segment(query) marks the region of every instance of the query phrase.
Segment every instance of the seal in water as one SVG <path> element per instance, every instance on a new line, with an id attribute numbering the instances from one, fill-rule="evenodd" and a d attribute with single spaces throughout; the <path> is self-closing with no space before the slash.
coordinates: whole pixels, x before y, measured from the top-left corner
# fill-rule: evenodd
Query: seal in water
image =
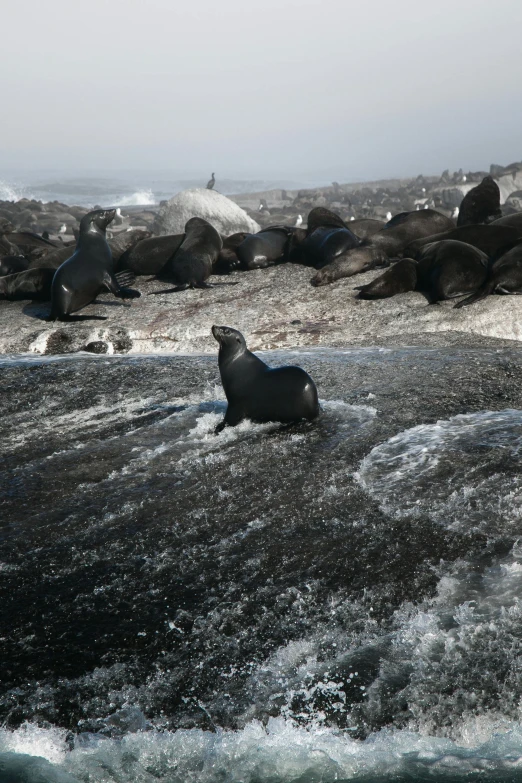
<path id="1" fill-rule="evenodd" d="M 236 253 L 243 269 L 250 270 L 265 268 L 285 259 L 292 232 L 292 228 L 283 226 L 273 226 L 262 230 L 256 234 L 249 235 L 237 248 Z"/>
<path id="2" fill-rule="evenodd" d="M 473 294 L 455 305 L 455 308 L 459 308 L 469 305 L 486 297 L 491 294 L 495 294 L 522 295 L 522 244 L 519 244 L 510 250 L 495 262 L 490 271 L 488 278 L 482 287 Z"/>
<path id="3" fill-rule="evenodd" d="M 487 278 L 489 261 L 486 255 L 475 247 L 465 243 L 453 240 L 445 240 L 430 244 L 424 247 L 418 258 L 417 271 L 418 276 L 417 289 L 425 295 L 430 303 L 434 304 L 441 300 L 451 299 L 477 291 L 483 284 Z"/>
<path id="4" fill-rule="evenodd" d="M 383 273 L 368 284 L 355 288 L 359 291 L 358 298 L 370 300 L 388 298 L 403 293 L 414 291 L 417 285 L 417 263 L 411 259 L 403 259 L 392 266 Z"/>
<path id="5" fill-rule="evenodd" d="M 155 293 L 167 293 L 173 291 L 180 291 L 190 288 L 209 288 L 210 286 L 206 281 L 212 273 L 213 266 L 217 259 L 222 248 L 222 240 L 220 235 L 210 223 L 201 218 L 193 217 L 186 222 L 185 229 L 185 235 L 183 241 L 178 250 L 157 275 L 159 280 L 175 283 L 175 288 L 154 292 Z"/>
<path id="6" fill-rule="evenodd" d="M 216 429 L 216 433 L 228 426 L 235 426 L 246 418 L 256 422 L 275 422 L 290 423 L 304 419 L 311 420 L 319 415 L 319 407 L 317 389 L 312 379 L 303 369 L 296 366 L 288 366 L 271 369 L 260 359 L 248 350 L 243 335 L 233 328 L 213 325 L 212 334 L 219 344 L 219 366 L 222 383 L 228 402 L 228 406 L 224 419 Z"/>
<path id="7" fill-rule="evenodd" d="M 53 278 L 51 296 L 52 306 L 49 320 L 71 320 L 71 313 L 79 310 L 91 303 L 105 287 L 118 298 L 135 298 L 140 296 L 139 292 L 129 288 L 122 287 L 113 273 L 113 263 L 111 251 L 106 238 L 106 229 L 116 214 L 115 209 L 93 211 L 84 216 L 80 223 L 80 232 L 76 249 L 73 255 L 58 268 Z M 88 317 L 78 316 L 72 320 L 83 320 Z"/>
<path id="8" fill-rule="evenodd" d="M 457 226 L 461 226 L 473 224 L 489 223 L 503 216 L 500 206 L 500 191 L 498 185 L 490 175 L 484 177 L 481 183 L 469 191 L 464 197 L 460 205 Z"/>
<path id="9" fill-rule="evenodd" d="M 342 254 L 332 262 L 319 271 L 311 281 L 313 286 L 322 286 L 333 282 L 338 279 L 366 271 L 379 266 L 388 266 L 391 259 L 403 254 L 404 248 L 415 239 L 429 236 L 437 232 L 448 230 L 455 227 L 454 222 L 449 218 L 434 210 L 429 209 L 418 211 L 408 212 L 397 215 L 380 230 L 373 235 L 369 241 L 354 249 Z"/>

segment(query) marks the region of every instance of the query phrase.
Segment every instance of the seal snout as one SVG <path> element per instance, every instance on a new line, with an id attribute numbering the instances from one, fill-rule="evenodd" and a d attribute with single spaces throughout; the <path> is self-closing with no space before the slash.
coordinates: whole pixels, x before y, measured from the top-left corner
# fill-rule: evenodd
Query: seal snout
<path id="1" fill-rule="evenodd" d="M 213 335 L 215 339 L 219 342 L 225 337 L 225 333 L 226 327 L 219 326 L 213 325 L 211 329 Z"/>

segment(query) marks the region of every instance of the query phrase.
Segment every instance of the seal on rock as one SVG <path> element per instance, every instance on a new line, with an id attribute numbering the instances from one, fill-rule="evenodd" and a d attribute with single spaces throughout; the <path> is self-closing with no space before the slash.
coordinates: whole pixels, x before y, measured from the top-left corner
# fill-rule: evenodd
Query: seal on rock
<path id="1" fill-rule="evenodd" d="M 496 261 L 491 268 L 488 278 L 481 288 L 473 294 L 455 305 L 455 308 L 460 308 L 471 304 L 493 294 L 522 295 L 522 244 L 519 244 L 510 250 Z"/>
<path id="2" fill-rule="evenodd" d="M 503 216 L 500 206 L 500 191 L 498 186 L 494 179 L 489 175 L 484 177 L 480 184 L 468 191 L 461 203 L 457 222 L 457 226 L 461 226 L 473 224 L 489 223 Z"/>
<path id="3" fill-rule="evenodd" d="M 445 240 L 453 240 L 472 245 L 482 251 L 490 258 L 494 258 L 508 250 L 522 238 L 522 232 L 512 225 L 501 224 L 497 221 L 493 223 L 462 226 L 426 237 L 415 240 L 407 245 L 404 251 L 404 256 L 416 258 L 425 246 L 432 243 Z"/>
<path id="4" fill-rule="evenodd" d="M 374 279 L 370 283 L 356 288 L 359 291 L 358 298 L 369 300 L 388 298 L 399 294 L 414 291 L 417 285 L 418 274 L 417 269 L 417 263 L 412 259 L 404 259 L 394 264 L 381 275 Z"/>
<path id="5" fill-rule="evenodd" d="M 245 239 L 252 235 L 248 232 L 237 232 L 227 237 L 223 237 L 223 245 L 213 269 L 215 274 L 228 274 L 241 266 L 237 253 L 237 249 Z"/>
<path id="6" fill-rule="evenodd" d="M 215 430 L 219 432 L 227 426 L 235 426 L 246 418 L 259 423 L 268 422 L 292 423 L 303 419 L 310 420 L 315 419 L 319 413 L 319 407 L 317 389 L 312 379 L 303 369 L 296 366 L 286 366 L 272 369 L 254 354 L 248 350 L 243 335 L 235 329 L 224 326 L 212 326 L 212 334 L 219 344 L 219 354 L 218 361 L 222 383 L 228 402 L 228 406 L 224 419 Z"/>
<path id="7" fill-rule="evenodd" d="M 51 297 L 51 287 L 53 278 L 55 274 L 55 269 L 31 269 L 8 275 L 0 278 L 0 299 L 15 300 L 25 300 L 48 301 Z"/>
<path id="8" fill-rule="evenodd" d="M 429 236 L 437 232 L 456 227 L 453 221 L 435 210 L 429 209 L 398 214 L 380 230 L 373 235 L 370 240 L 357 247 L 342 254 L 332 262 L 319 271 L 311 281 L 313 286 L 322 286 L 333 282 L 338 279 L 350 276 L 380 266 L 388 266 L 392 258 L 402 255 L 405 247 L 415 239 Z"/>
<path id="9" fill-rule="evenodd" d="M 244 240 L 237 248 L 236 253 L 243 269 L 250 270 L 265 268 L 273 265 L 280 260 L 284 260 L 292 232 L 291 228 L 283 226 L 273 226 L 262 230 L 256 234 L 247 236 Z"/>
<path id="10" fill-rule="evenodd" d="M 129 288 L 122 287 L 113 273 L 113 263 L 111 251 L 106 238 L 106 228 L 115 216 L 115 209 L 97 210 L 87 213 L 80 223 L 80 232 L 76 249 L 73 255 L 57 269 L 52 282 L 51 298 L 52 302 L 50 320 L 71 320 L 71 314 L 90 304 L 103 289 L 107 289 L 119 298 L 135 298 L 140 296 L 139 292 Z M 73 320 L 83 319 L 80 315 Z"/>
<path id="11" fill-rule="evenodd" d="M 155 237 L 151 236 L 150 232 L 142 232 L 148 235 L 134 244 L 122 254 L 116 265 L 117 271 L 130 270 L 136 275 L 157 275 L 180 247 L 184 239 L 184 234 Z"/>
<path id="12" fill-rule="evenodd" d="M 222 248 L 222 238 L 212 225 L 202 218 L 195 217 L 186 222 L 184 239 L 178 250 L 157 275 L 158 280 L 171 282 L 175 284 L 174 288 L 153 293 L 164 293 L 172 291 L 180 291 L 190 288 L 209 288 L 210 286 L 206 281 L 212 273 L 213 266 L 217 259 Z"/>
<path id="13" fill-rule="evenodd" d="M 445 240 L 430 244 L 424 247 L 418 258 L 417 269 L 418 278 L 417 289 L 426 295 L 430 303 L 434 304 L 441 300 L 451 299 L 477 291 L 483 284 L 487 278 L 489 261 L 486 255 L 475 247 L 455 240 Z"/>

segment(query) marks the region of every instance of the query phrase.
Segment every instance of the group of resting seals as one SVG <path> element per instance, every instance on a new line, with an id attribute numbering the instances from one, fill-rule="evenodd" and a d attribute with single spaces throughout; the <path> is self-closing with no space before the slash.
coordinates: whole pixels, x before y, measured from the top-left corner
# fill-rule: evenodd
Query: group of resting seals
<path id="1" fill-rule="evenodd" d="M 388 268 L 381 276 L 359 289 L 359 297 L 365 299 L 383 298 L 414 290 L 422 291 L 431 302 L 462 296 L 468 297 L 457 306 L 471 303 L 491 293 L 519 293 L 522 274 L 519 270 L 521 252 L 516 249 L 522 241 L 522 213 L 501 217 L 499 188 L 491 177 L 485 177 L 481 184 L 469 191 L 462 201 L 457 227 L 452 219 L 432 209 L 399 213 L 386 223 L 371 219 L 354 220 L 348 223 L 324 206 L 310 210 L 306 228 L 276 225 L 263 229 L 258 234 L 238 233 L 223 238 L 207 220 L 195 216 L 187 222 L 183 234 L 157 237 L 140 230 L 124 232 L 108 242 L 104 232 L 115 215 L 115 210 L 95 210 L 82 218 L 76 248 L 60 246 L 29 232 L 13 233 L 12 226 L 0 225 L 0 298 L 51 300 L 51 318 L 65 320 L 94 300 L 99 291 L 107 290 L 120 298 L 135 298 L 140 292 L 128 287 L 137 275 L 150 275 L 172 287 L 152 293 L 165 293 L 193 288 L 208 288 L 210 275 L 260 269 L 286 262 L 301 264 L 316 269 L 311 285 L 320 286 L 376 268 Z"/>

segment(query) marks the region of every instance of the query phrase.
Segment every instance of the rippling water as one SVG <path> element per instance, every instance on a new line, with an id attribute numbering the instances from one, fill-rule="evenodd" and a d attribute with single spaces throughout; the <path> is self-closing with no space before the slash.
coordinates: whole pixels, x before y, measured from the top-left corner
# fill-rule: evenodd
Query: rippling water
<path id="1" fill-rule="evenodd" d="M 214 429 L 226 409 L 215 357 L 122 357 L 14 358 L 0 361 L 2 407 L 0 597 L 2 637 L 0 771 L 8 781 L 263 781 L 406 780 L 517 780 L 522 769 L 522 606 L 522 549 L 520 451 L 522 440 L 522 357 L 517 350 L 412 348 L 271 353 L 271 364 L 297 362 L 315 376 L 323 413 L 316 423 L 287 427 L 246 423 L 215 436 Z"/>

